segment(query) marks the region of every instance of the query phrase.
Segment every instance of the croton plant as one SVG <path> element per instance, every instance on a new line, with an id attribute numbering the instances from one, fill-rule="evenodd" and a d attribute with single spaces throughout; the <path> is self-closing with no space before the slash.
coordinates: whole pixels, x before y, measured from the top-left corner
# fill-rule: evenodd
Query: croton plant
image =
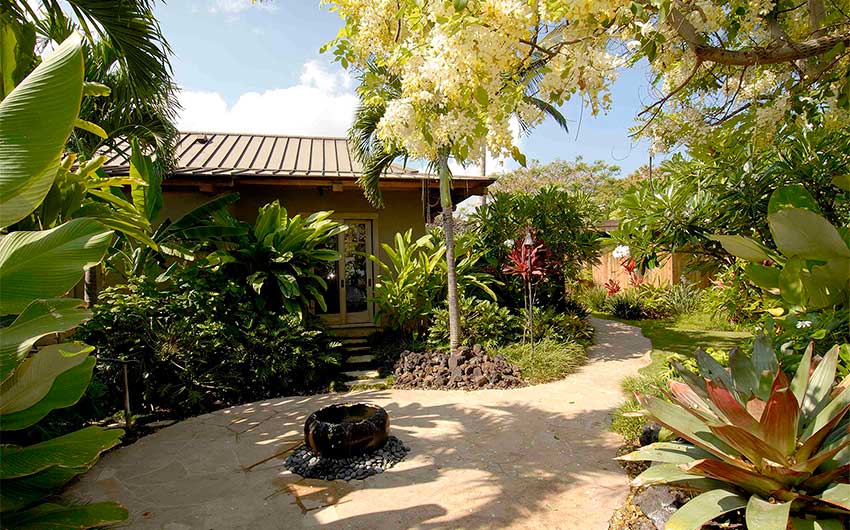
<path id="1" fill-rule="evenodd" d="M 650 396 L 637 396 L 648 414 L 683 440 L 651 444 L 620 458 L 632 461 L 651 461 L 657 463 L 634 479 L 634 486 L 666 485 L 701 492 L 677 511 L 667 523 L 667 530 L 695 530 L 725 513 L 744 508 L 747 527 L 751 530 L 842 529 L 850 510 L 850 379 L 834 384 L 839 347 L 834 347 L 816 364 L 809 347 L 792 379 L 783 373 L 768 337 L 760 336 L 755 341 L 751 357 L 737 349 L 730 353 L 729 368 L 725 368 L 703 351 L 696 352 L 699 375 L 677 365 L 682 381 L 670 380 L 667 400 Z"/>

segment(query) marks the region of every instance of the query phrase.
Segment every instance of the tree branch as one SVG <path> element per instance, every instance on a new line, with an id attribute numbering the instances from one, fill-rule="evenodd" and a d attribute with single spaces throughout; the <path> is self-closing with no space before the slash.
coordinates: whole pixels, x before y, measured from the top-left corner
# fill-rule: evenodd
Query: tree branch
<path id="1" fill-rule="evenodd" d="M 698 60 L 733 66 L 748 66 L 774 64 L 800 60 L 821 55 L 840 43 L 850 46 L 850 29 L 834 35 L 816 37 L 797 43 L 787 42 L 781 46 L 763 47 L 755 47 L 745 50 L 733 50 L 709 45 L 678 8 L 672 7 L 667 18 L 668 23 L 691 48 Z"/>

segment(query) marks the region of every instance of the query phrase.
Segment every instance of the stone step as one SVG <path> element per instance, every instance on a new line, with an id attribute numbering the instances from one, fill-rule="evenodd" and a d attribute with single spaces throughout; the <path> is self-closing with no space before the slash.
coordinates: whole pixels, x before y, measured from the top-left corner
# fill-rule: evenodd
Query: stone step
<path id="1" fill-rule="evenodd" d="M 363 355 L 358 355 L 350 356 L 345 359 L 345 364 L 358 364 L 369 363 L 374 361 L 374 356 L 370 354 Z"/>
<path id="2" fill-rule="evenodd" d="M 384 387 L 388 386 L 386 378 L 374 378 L 370 379 L 351 380 L 344 383 L 348 388 L 357 387 Z"/>
<path id="3" fill-rule="evenodd" d="M 379 372 L 376 370 L 352 370 L 343 372 L 343 375 L 353 379 L 362 380 L 373 379 L 379 377 Z"/>
<path id="4" fill-rule="evenodd" d="M 370 347 L 368 345 L 358 346 L 345 346 L 344 344 L 343 348 L 346 352 L 350 353 L 359 352 L 366 352 L 370 351 Z"/>

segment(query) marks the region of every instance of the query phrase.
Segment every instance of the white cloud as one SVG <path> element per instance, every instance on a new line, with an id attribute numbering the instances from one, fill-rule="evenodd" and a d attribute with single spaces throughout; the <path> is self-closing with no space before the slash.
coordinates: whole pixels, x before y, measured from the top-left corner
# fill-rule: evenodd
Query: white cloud
<path id="1" fill-rule="evenodd" d="M 298 85 L 287 87 L 270 89 L 263 92 L 247 92 L 240 95 L 231 107 L 219 92 L 183 90 L 179 97 L 182 108 L 178 121 L 179 129 L 187 131 L 231 132 L 327 136 L 346 136 L 359 100 L 351 89 L 352 82 L 348 74 L 338 68 L 332 69 L 316 60 L 305 63 Z"/>
<path id="2" fill-rule="evenodd" d="M 276 6 L 272 4 L 269 0 L 261 0 L 257 1 L 247 0 L 211 0 L 208 7 L 209 13 L 221 13 L 233 15 L 244 11 L 251 8 L 256 8 L 268 11 L 272 11 L 276 10 Z"/>

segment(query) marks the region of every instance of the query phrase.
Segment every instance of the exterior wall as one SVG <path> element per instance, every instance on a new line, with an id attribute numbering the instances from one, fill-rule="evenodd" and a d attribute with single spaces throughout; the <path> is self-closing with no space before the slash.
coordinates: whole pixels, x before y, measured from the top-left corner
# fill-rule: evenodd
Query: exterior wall
<path id="1" fill-rule="evenodd" d="M 666 259 L 661 267 L 649 270 L 642 277 L 645 283 L 649 283 L 658 286 L 667 286 L 680 283 L 683 275 L 688 281 L 704 287 L 708 284 L 708 277 L 701 273 L 693 271 L 685 272 L 688 264 L 689 259 L 687 255 L 675 253 Z M 607 252 L 600 257 L 600 262 L 592 268 L 593 284 L 600 286 L 613 279 L 619 283 L 623 289 L 630 287 L 629 273 L 622 267 L 623 258 L 615 258 L 611 252 Z"/>
<path id="2" fill-rule="evenodd" d="M 384 191 L 385 208 L 379 209 L 372 207 L 364 197 L 360 190 L 348 190 L 337 192 L 324 190 L 321 194 L 317 188 L 280 188 L 271 186 L 255 187 L 242 186 L 238 191 L 241 197 L 239 201 L 230 207 L 232 214 L 242 221 L 253 223 L 260 207 L 275 200 L 279 200 L 281 205 L 287 209 L 289 215 L 311 213 L 321 210 L 333 210 L 336 216 L 350 215 L 355 218 L 359 215 L 373 220 L 376 239 L 374 246 L 376 251 L 380 251 L 380 258 L 385 259 L 380 243 L 392 243 L 395 233 L 413 229 L 414 236 L 422 236 L 425 232 L 425 223 L 420 191 Z M 160 220 L 167 218 L 174 220 L 195 207 L 211 199 L 214 196 L 196 191 L 178 191 L 165 189 L 164 194 L 164 207 L 160 215 Z"/>

